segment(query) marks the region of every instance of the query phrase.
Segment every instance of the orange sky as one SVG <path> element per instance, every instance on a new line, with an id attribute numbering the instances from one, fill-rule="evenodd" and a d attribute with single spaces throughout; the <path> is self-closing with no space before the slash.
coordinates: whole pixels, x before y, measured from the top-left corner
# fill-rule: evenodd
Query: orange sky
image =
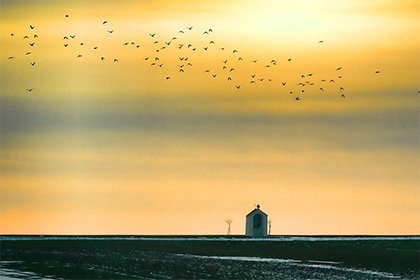
<path id="1" fill-rule="evenodd" d="M 271 219 L 273 234 L 420 234 L 419 221 L 419 7 L 418 1 L 389 1 L 385 0 L 357 1 L 210 1 L 142 1 L 1 1 L 1 234 L 225 234 L 227 229 L 226 219 L 232 219 L 232 234 L 244 234 L 245 216 L 258 202 Z"/>

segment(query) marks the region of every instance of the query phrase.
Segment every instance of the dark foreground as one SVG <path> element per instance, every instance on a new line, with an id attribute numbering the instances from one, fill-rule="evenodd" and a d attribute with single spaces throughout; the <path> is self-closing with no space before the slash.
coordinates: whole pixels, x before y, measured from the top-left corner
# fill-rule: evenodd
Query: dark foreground
<path id="1" fill-rule="evenodd" d="M 351 280 L 388 279 L 420 279 L 419 237 L 272 237 L 268 239 L 251 239 L 240 237 L 156 237 L 98 236 L 94 237 L 22 236 L 1 236 L 1 247 L 0 279 L 22 278 L 29 279 L 285 279 L 347 279 Z"/>

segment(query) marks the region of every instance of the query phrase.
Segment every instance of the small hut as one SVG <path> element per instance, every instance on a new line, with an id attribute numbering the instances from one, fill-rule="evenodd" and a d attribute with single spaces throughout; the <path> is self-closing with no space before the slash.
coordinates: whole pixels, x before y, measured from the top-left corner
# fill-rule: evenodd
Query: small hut
<path id="1" fill-rule="evenodd" d="M 260 205 L 256 205 L 256 208 L 248 214 L 246 216 L 246 231 L 245 235 L 247 236 L 254 237 L 267 237 L 267 219 L 268 215 L 262 211 L 260 209 Z"/>

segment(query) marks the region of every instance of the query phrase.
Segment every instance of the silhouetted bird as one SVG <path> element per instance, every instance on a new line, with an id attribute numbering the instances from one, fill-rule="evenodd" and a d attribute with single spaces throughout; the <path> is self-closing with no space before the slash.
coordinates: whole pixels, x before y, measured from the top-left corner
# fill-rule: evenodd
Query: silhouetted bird
<path id="1" fill-rule="evenodd" d="M 107 32 L 112 33 L 115 31 L 113 30 L 107 30 Z"/>
<path id="2" fill-rule="evenodd" d="M 36 27 L 31 25 L 30 24 L 30 29 L 34 29 Z"/>
<path id="3" fill-rule="evenodd" d="M 102 25 L 103 24 L 106 24 L 107 22 L 108 21 L 103 21 Z"/>
<path id="4" fill-rule="evenodd" d="M 29 43 L 30 46 L 34 46 L 35 43 Z"/>
<path id="5" fill-rule="evenodd" d="M 236 88 L 239 89 L 240 89 L 241 85 L 236 85 Z"/>
<path id="6" fill-rule="evenodd" d="M 29 92 L 30 92 L 34 89 L 32 88 L 28 89 L 25 89 Z"/>
<path id="7" fill-rule="evenodd" d="M 301 99 L 299 97 L 295 97 L 295 100 L 298 101 Z"/>
<path id="8" fill-rule="evenodd" d="M 32 62 L 32 63 L 29 64 L 33 66 L 34 66 L 36 62 Z"/>

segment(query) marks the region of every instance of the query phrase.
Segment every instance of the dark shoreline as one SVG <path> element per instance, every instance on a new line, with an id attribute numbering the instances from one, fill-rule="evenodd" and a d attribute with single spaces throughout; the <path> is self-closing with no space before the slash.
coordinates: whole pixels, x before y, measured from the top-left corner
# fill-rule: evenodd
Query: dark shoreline
<path id="1" fill-rule="evenodd" d="M 57 278 L 72 279 L 129 279 L 138 277 L 145 279 L 275 279 L 306 279 L 314 273 L 328 278 L 336 273 L 345 279 L 417 279 L 420 274 L 420 237 L 415 235 L 405 236 L 374 236 L 370 235 L 322 236 L 273 236 L 263 239 L 254 239 L 243 236 L 208 235 L 67 235 L 1 235 L 1 261 L 17 262 L 6 265 L 11 269 L 32 271 L 42 276 L 51 275 Z M 255 273 L 263 273 L 260 278 Z"/>

